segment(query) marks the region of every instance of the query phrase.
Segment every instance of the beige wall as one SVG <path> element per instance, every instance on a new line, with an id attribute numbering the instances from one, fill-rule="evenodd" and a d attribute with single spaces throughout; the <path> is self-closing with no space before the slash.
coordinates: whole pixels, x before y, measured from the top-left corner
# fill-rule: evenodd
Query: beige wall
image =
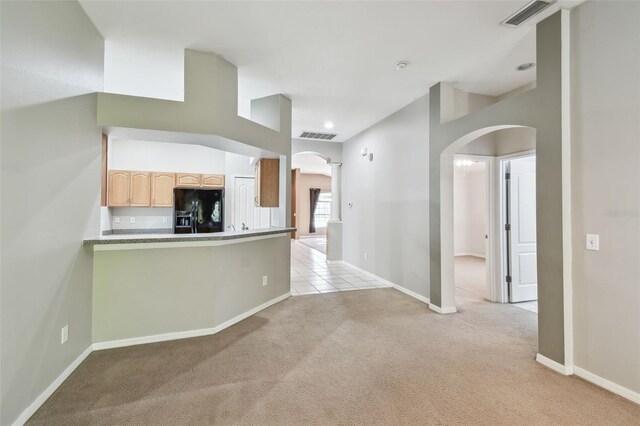
<path id="1" fill-rule="evenodd" d="M 212 328 L 290 291 L 290 234 L 283 234 L 276 237 L 214 247 L 149 249 L 96 252 L 94 265 L 93 322 L 93 339 L 95 343 L 162 334 Z M 268 286 L 261 285 L 263 275 L 268 275 Z"/>
<path id="2" fill-rule="evenodd" d="M 523 127 L 519 128 L 511 128 L 499 130 L 482 136 L 473 141 L 459 150 L 457 153 L 492 156 L 499 156 L 521 152 L 535 149 L 536 143 L 536 131 L 532 128 Z"/>
<path id="3" fill-rule="evenodd" d="M 343 149 L 342 184 L 343 260 L 417 293 L 422 296 L 429 297 L 429 261 L 428 221 L 429 191 L 428 186 L 429 96 L 424 96 L 345 142 Z M 375 159 L 370 161 L 359 153 L 365 146 Z"/>
<path id="4" fill-rule="evenodd" d="M 305 152 L 317 153 L 335 163 L 342 163 L 342 157 L 343 143 L 337 142 L 330 142 L 318 140 L 292 139 L 292 155 Z"/>
<path id="5" fill-rule="evenodd" d="M 485 235 L 488 234 L 487 223 L 488 196 L 487 191 L 487 176 L 485 163 L 478 163 L 471 171 L 456 166 L 454 170 L 454 252 L 455 256 L 468 255 L 486 257 L 486 242 Z"/>
<path id="6" fill-rule="evenodd" d="M 538 334 L 538 353 L 561 364 L 565 363 L 564 308 L 564 269 L 563 257 L 566 242 L 563 238 L 562 164 L 562 18 L 563 12 L 557 12 L 536 25 L 536 65 L 538 79 L 536 88 L 493 104 L 450 122 L 442 123 L 441 115 L 442 84 L 437 84 L 429 89 L 429 176 L 430 300 L 433 305 L 448 311 L 455 311 L 453 248 L 453 157 L 465 144 L 482 135 L 505 127 L 524 126 L 536 129 L 537 175 L 536 173 L 538 234 L 538 293 L 539 297 Z"/>
<path id="7" fill-rule="evenodd" d="M 587 2 L 571 12 L 572 64 L 572 210 L 575 365 L 636 392 L 640 392 L 640 121 L 640 2 Z M 600 234 L 600 251 L 585 251 L 585 233 Z"/>
<path id="8" fill-rule="evenodd" d="M 331 192 L 331 177 L 323 175 L 300 173 L 298 182 L 297 183 L 297 213 L 298 223 L 297 221 L 298 236 L 310 235 L 314 235 L 309 233 L 310 211 L 310 188 L 320 188 L 324 192 Z M 322 235 L 326 234 L 326 228 L 316 228 L 316 235 Z"/>
<path id="9" fill-rule="evenodd" d="M 9 425 L 91 344 L 92 252 L 81 247 L 81 239 L 99 234 L 100 209 L 101 132 L 96 125 L 96 97 L 90 93 L 103 90 L 103 39 L 76 2 L 1 2 L 1 102 L 2 108 L 1 149 L 1 292 L 0 296 L 1 326 L 1 425 Z M 67 323 L 69 327 L 68 343 L 61 345 L 61 329 Z"/>

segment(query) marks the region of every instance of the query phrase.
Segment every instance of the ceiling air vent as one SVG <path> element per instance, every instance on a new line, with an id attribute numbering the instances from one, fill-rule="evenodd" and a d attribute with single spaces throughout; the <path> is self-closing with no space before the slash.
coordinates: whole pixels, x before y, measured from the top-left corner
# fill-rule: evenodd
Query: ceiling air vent
<path id="1" fill-rule="evenodd" d="M 333 139 L 337 136 L 337 134 L 316 132 L 303 131 L 300 136 L 300 138 L 312 139 L 317 140 L 327 140 L 329 141 Z"/>
<path id="2" fill-rule="evenodd" d="M 533 0 L 528 3 L 516 12 L 503 21 L 500 24 L 512 27 L 517 27 L 534 16 L 538 14 L 555 2 L 557 0 Z"/>

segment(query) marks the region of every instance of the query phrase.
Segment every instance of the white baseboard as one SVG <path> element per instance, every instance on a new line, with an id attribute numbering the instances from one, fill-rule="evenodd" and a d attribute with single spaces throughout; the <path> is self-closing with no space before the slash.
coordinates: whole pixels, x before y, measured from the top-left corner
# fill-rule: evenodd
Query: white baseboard
<path id="1" fill-rule="evenodd" d="M 482 254 L 470 252 L 464 252 L 462 253 L 456 253 L 455 252 L 454 257 L 467 256 L 476 257 L 485 259 L 486 257 L 487 256 Z"/>
<path id="2" fill-rule="evenodd" d="M 92 345 L 89 345 L 56 379 L 26 408 L 14 422 L 12 426 L 23 426 L 29 419 L 41 406 L 76 369 L 87 357 L 92 351 Z"/>
<path id="3" fill-rule="evenodd" d="M 456 307 L 447 307 L 441 308 L 436 305 L 429 303 L 429 308 L 434 311 L 440 314 L 447 314 L 456 313 L 457 311 Z"/>
<path id="4" fill-rule="evenodd" d="M 579 367 L 575 366 L 573 369 L 575 375 L 584 379 L 611 392 L 621 396 L 640 405 L 640 393 L 634 391 L 617 384 Z"/>
<path id="5" fill-rule="evenodd" d="M 430 303 L 430 299 L 415 292 L 404 287 L 394 283 L 390 283 L 391 286 L 399 291 L 408 295 L 428 305 Z"/>
<path id="6" fill-rule="evenodd" d="M 570 366 L 566 366 L 559 363 L 551 359 L 546 357 L 539 353 L 536 353 L 536 361 L 545 366 L 563 375 L 573 375 L 573 368 Z"/>
<path id="7" fill-rule="evenodd" d="M 86 358 L 93 351 L 149 343 L 215 334 L 291 296 L 290 292 L 287 293 L 235 317 L 215 327 L 211 328 L 170 333 L 104 342 L 95 343 L 91 345 L 62 372 L 47 388 L 26 408 L 14 422 L 11 426 L 22 426 L 75 370 Z"/>
<path id="8" fill-rule="evenodd" d="M 210 335 L 215 334 L 265 309 L 291 296 L 290 292 L 285 293 L 287 294 L 282 295 L 237 316 L 214 327 L 209 328 L 168 333 L 130 338 L 118 340 L 94 343 L 93 350 L 100 350 L 130 346 L 135 345 L 173 340 Z"/>
<path id="9" fill-rule="evenodd" d="M 429 304 L 430 302 L 429 298 L 428 298 L 397 284 L 376 275 L 372 273 L 361 268 L 344 261 L 339 261 L 341 263 L 350 267 L 362 273 L 386 284 L 389 286 L 394 288 L 401 292 L 406 294 L 424 303 Z M 337 260 L 331 263 L 337 263 Z"/>

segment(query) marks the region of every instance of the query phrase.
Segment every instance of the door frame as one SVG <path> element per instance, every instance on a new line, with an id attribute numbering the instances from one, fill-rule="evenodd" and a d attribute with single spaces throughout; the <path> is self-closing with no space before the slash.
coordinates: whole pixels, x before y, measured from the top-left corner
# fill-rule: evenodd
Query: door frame
<path id="1" fill-rule="evenodd" d="M 235 189 L 236 183 L 236 179 L 240 178 L 243 179 L 247 178 L 256 180 L 254 175 L 236 174 L 238 175 L 231 175 L 232 179 L 228 179 L 232 182 L 232 190 L 231 205 L 230 216 L 228 219 L 229 223 L 233 223 L 234 217 L 235 219 L 236 207 L 237 195 Z M 226 222 L 224 226 L 227 226 Z M 233 225 L 236 226 L 236 224 Z"/>
<path id="2" fill-rule="evenodd" d="M 486 281 L 485 298 L 493 302 L 504 303 L 499 292 L 496 291 L 496 282 L 500 280 L 500 258 L 495 255 L 500 252 L 499 241 L 496 237 L 496 226 L 500 224 L 496 220 L 498 203 L 497 196 L 497 178 L 499 176 L 496 165 L 500 162 L 493 156 L 466 154 L 454 154 L 454 162 L 459 159 L 466 159 L 479 162 L 484 162 L 486 165 L 485 182 L 487 198 L 486 227 L 487 231 L 486 244 Z"/>
<path id="3" fill-rule="evenodd" d="M 536 149 L 531 149 L 523 151 L 499 156 L 496 157 L 496 167 L 497 179 L 496 186 L 498 195 L 496 200 L 497 204 L 497 214 L 495 218 L 497 224 L 495 228 L 496 234 L 494 237 L 498 243 L 496 247 L 495 257 L 498 259 L 498 268 L 499 272 L 494 283 L 494 292 L 498 295 L 499 303 L 509 303 L 508 288 L 508 284 L 506 280 L 508 269 L 508 246 L 506 240 L 506 234 L 504 231 L 506 223 L 506 211 L 507 207 L 506 202 L 506 193 L 507 189 L 505 176 L 506 162 L 516 159 L 536 156 Z"/>
<path id="4" fill-rule="evenodd" d="M 508 292 L 508 286 L 506 280 L 507 272 L 506 241 L 503 229 L 506 222 L 506 207 L 505 200 L 506 184 L 504 177 L 505 162 L 514 159 L 535 156 L 537 150 L 531 149 L 514 153 L 497 156 L 462 154 L 454 154 L 454 161 L 458 159 L 466 159 L 486 162 L 487 166 L 486 180 L 488 201 L 487 217 L 488 221 L 487 227 L 488 233 L 486 253 L 486 299 L 492 302 L 505 304 L 509 303 Z"/>

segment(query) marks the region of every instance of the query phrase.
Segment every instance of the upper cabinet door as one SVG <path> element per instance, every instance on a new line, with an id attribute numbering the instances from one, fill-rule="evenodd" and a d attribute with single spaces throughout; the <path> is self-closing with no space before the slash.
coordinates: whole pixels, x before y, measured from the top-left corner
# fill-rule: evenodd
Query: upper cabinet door
<path id="1" fill-rule="evenodd" d="M 131 174 L 130 206 L 147 207 L 151 205 L 151 187 L 150 172 L 142 172 L 132 171 Z"/>
<path id="2" fill-rule="evenodd" d="M 279 207 L 279 159 L 260 159 L 256 168 L 256 176 L 255 183 L 256 187 L 255 191 L 256 195 L 256 206 L 261 207 Z"/>
<path id="3" fill-rule="evenodd" d="M 221 174 L 204 174 L 201 181 L 204 188 L 215 187 L 217 188 L 224 187 L 225 181 L 225 176 Z"/>
<path id="4" fill-rule="evenodd" d="M 127 171 L 111 170 L 108 173 L 108 207 L 124 207 L 129 206 L 130 180 L 131 176 L 131 172 Z"/>
<path id="5" fill-rule="evenodd" d="M 173 190 L 175 186 L 175 173 L 167 173 L 155 172 L 151 174 L 151 193 L 152 201 L 151 203 L 152 207 L 173 207 Z"/>
<path id="6" fill-rule="evenodd" d="M 201 186 L 201 174 L 177 173 L 176 176 L 176 187 L 187 188 L 197 188 Z"/>

